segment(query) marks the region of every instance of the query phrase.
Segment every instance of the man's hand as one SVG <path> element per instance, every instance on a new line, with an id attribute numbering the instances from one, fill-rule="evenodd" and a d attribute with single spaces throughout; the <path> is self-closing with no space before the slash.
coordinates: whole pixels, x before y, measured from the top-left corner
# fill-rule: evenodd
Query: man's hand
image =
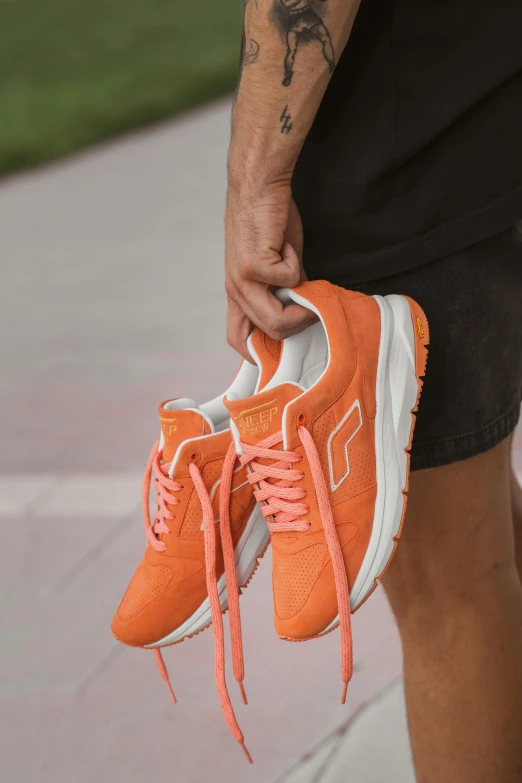
<path id="1" fill-rule="evenodd" d="M 248 360 L 253 361 L 245 344 L 253 323 L 274 339 L 280 340 L 302 330 L 316 319 L 312 312 L 295 304 L 286 307 L 273 295 L 276 287 L 293 287 L 306 278 L 302 265 L 303 231 L 299 213 L 291 195 L 290 182 L 251 187 L 237 186 L 230 182 L 226 211 L 226 288 L 228 299 L 227 339 L 230 345 Z"/>
<path id="2" fill-rule="evenodd" d="M 299 214 L 291 194 L 292 175 L 299 155 L 320 103 L 335 65 L 345 47 L 360 0 L 331 1 L 327 14 L 306 0 L 283 0 L 274 4 L 274 0 L 245 1 L 240 80 L 233 109 L 231 142 L 228 160 L 229 185 L 226 215 L 226 287 L 229 303 L 227 339 L 247 359 L 251 360 L 245 345 L 252 322 L 274 339 L 281 339 L 301 330 L 316 319 L 311 312 L 295 304 L 286 307 L 273 295 L 276 287 L 294 287 L 305 278 L 302 266 L 303 231 Z"/>

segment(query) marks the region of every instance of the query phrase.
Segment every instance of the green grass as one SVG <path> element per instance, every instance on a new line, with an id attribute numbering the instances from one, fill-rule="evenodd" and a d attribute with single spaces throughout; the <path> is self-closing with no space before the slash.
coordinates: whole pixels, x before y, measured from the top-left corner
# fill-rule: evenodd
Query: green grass
<path id="1" fill-rule="evenodd" d="M 231 89 L 236 79 L 239 54 L 242 0 L 62 0 L 0 0 L 0 174 L 41 163 L 118 134 L 167 117 Z"/>

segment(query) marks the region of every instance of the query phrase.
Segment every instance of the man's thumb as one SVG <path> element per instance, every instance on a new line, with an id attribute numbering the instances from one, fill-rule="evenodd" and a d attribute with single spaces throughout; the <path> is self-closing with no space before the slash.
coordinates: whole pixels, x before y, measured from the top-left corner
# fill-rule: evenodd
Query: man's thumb
<path id="1" fill-rule="evenodd" d="M 281 262 L 286 266 L 285 283 L 285 287 L 293 287 L 299 284 L 302 279 L 302 268 L 300 259 L 293 247 L 288 241 L 285 241 L 281 250 Z"/>

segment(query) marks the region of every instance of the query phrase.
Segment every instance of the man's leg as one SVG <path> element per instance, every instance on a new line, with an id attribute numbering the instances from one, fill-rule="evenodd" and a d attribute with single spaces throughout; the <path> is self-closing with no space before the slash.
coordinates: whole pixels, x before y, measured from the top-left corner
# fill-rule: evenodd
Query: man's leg
<path id="1" fill-rule="evenodd" d="M 516 570 L 511 501 L 509 439 L 490 451 L 446 467 L 416 472 L 411 475 L 407 518 L 397 554 L 383 581 L 399 626 L 403 644 L 406 699 L 411 742 L 418 783 L 522 783 L 522 587 Z"/>
<path id="2" fill-rule="evenodd" d="M 512 509 L 514 529 L 517 567 L 520 580 L 522 583 L 522 489 L 513 471 L 511 474 L 511 489 Z"/>

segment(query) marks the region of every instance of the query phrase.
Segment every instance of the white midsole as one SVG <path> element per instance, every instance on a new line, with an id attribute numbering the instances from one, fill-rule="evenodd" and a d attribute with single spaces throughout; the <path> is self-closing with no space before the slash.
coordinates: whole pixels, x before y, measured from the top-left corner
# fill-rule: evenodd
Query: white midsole
<path id="1" fill-rule="evenodd" d="M 267 545 L 269 537 L 269 532 L 259 504 L 256 503 L 253 511 L 235 549 L 236 572 L 238 585 L 245 585 L 250 578 L 256 566 L 257 558 L 262 555 Z M 147 648 L 155 648 L 173 644 L 182 640 L 187 636 L 191 636 L 206 627 L 212 621 L 208 596 L 193 614 L 184 623 L 169 634 L 156 642 L 146 645 Z M 225 573 L 219 579 L 217 585 L 221 608 L 223 612 L 228 606 Z"/>
<path id="2" fill-rule="evenodd" d="M 406 489 L 408 474 L 408 457 L 406 450 L 409 446 L 412 422 L 412 411 L 416 404 L 418 392 L 418 383 L 415 364 L 415 338 L 409 301 L 400 295 L 390 295 L 385 297 L 374 296 L 381 310 L 381 339 L 378 360 L 376 394 L 375 440 L 377 491 L 372 531 L 367 551 L 350 594 L 351 610 L 355 610 L 372 590 L 376 578 L 380 576 L 393 553 L 395 536 L 399 533 L 406 500 L 402 492 Z M 332 630 L 339 624 L 338 615 L 322 633 Z"/>

